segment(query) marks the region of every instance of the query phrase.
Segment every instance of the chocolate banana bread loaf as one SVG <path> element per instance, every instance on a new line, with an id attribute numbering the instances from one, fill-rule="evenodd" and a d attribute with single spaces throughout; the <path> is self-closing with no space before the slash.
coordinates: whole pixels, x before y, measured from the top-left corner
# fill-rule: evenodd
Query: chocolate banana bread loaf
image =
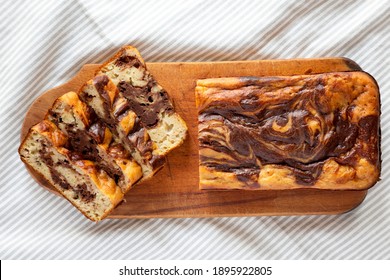
<path id="1" fill-rule="evenodd" d="M 380 136 L 379 123 L 380 111 L 378 87 L 373 78 L 364 72 L 342 72 L 311 75 L 268 77 L 255 77 L 225 78 L 198 80 L 196 90 L 199 125 L 200 189 L 239 189 L 266 190 L 308 188 L 340 190 L 353 189 L 367 189 L 379 181 L 380 169 Z"/>

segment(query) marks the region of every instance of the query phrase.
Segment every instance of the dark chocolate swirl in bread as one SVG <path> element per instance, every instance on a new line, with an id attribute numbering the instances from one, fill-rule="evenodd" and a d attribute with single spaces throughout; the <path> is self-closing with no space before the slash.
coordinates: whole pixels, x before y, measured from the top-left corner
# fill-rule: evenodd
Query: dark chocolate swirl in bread
<path id="1" fill-rule="evenodd" d="M 360 72 L 282 77 L 255 77 L 212 79 L 198 81 L 197 92 L 197 100 L 199 112 L 199 142 L 200 148 L 201 188 L 230 188 L 219 184 L 217 179 L 227 175 L 231 176 L 233 188 L 268 188 L 261 183 L 264 176 L 268 176 L 267 182 L 281 187 L 283 178 L 273 178 L 273 183 L 269 181 L 270 176 L 267 172 L 284 174 L 287 178 L 287 186 L 325 187 L 321 180 L 343 185 L 342 188 L 348 188 L 348 182 L 354 185 L 357 178 L 356 171 L 362 165 L 379 166 L 379 124 L 379 102 L 377 86 L 370 76 Z M 325 174 L 331 165 L 337 165 L 338 170 L 343 168 L 351 172 L 340 180 Z M 214 181 L 211 174 L 201 177 L 209 172 L 214 173 Z M 376 178 L 380 175 L 378 171 L 372 175 Z M 224 184 L 230 184 L 223 179 Z M 266 173 L 261 173 L 266 168 Z"/>

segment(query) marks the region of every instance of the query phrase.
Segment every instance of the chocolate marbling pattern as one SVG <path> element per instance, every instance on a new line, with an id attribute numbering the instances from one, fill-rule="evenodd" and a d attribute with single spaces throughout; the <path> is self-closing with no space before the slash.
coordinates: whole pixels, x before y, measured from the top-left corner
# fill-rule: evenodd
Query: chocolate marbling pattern
<path id="1" fill-rule="evenodd" d="M 235 173 L 238 180 L 246 182 L 248 186 L 254 188 L 258 187 L 257 178 L 262 166 L 269 164 L 276 164 L 290 169 L 293 173 L 297 184 L 307 186 L 314 185 L 321 174 L 326 159 L 335 158 L 341 164 L 353 167 L 361 155 L 374 164 L 378 164 L 378 115 L 363 116 L 357 124 L 351 121 L 354 111 L 354 100 L 360 96 L 359 92 L 343 98 L 343 104 L 333 104 L 331 91 L 335 92 L 336 103 L 339 94 L 345 94 L 345 85 L 339 84 L 345 79 L 325 74 L 305 76 L 299 78 L 279 77 L 257 78 L 247 77 L 239 79 L 242 86 L 228 89 L 216 87 L 210 90 L 210 98 L 199 101 L 199 128 L 200 164 L 214 170 Z M 210 149 L 225 155 L 223 160 L 210 156 L 201 149 Z M 347 87 L 354 91 L 353 83 Z M 365 143 L 364 149 L 360 143 Z M 350 82 L 347 75 L 346 82 Z M 324 93 L 327 87 L 328 94 Z"/>

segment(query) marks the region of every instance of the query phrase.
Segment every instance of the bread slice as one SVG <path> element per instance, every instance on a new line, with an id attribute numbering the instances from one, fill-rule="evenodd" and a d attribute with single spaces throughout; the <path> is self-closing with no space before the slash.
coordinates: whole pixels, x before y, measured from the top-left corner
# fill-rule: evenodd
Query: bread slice
<path id="1" fill-rule="evenodd" d="M 68 146 L 74 153 L 78 153 L 81 158 L 94 161 L 98 167 L 102 169 L 114 179 L 116 183 L 120 186 L 123 193 L 126 193 L 136 181 L 142 177 L 142 172 L 141 168 L 119 142 L 117 138 L 113 135 L 110 130 L 102 120 L 98 118 L 92 109 L 80 100 L 75 92 L 69 92 L 58 98 L 51 107 L 45 118 L 52 122 L 64 133 L 68 136 Z"/>
<path id="2" fill-rule="evenodd" d="M 157 154 L 165 156 L 168 152 L 182 144 L 186 136 L 187 131 L 187 127 L 184 121 L 175 111 L 167 92 L 160 86 L 147 69 L 144 61 L 137 49 L 131 46 L 125 46 L 117 53 L 105 63 L 97 73 L 97 76 L 107 76 L 117 88 L 119 92 L 119 96 L 123 97 L 128 101 L 125 106 L 129 110 L 135 113 L 140 120 L 140 124 L 145 127 L 151 139 L 157 146 Z M 97 78 L 104 80 L 106 78 Z"/>
<path id="3" fill-rule="evenodd" d="M 98 221 L 106 217 L 111 210 L 122 200 L 124 195 L 113 179 L 102 169 L 98 167 L 95 163 L 89 160 L 82 159 L 79 154 L 74 153 L 66 148 L 68 141 L 68 137 L 53 123 L 47 120 L 43 121 L 32 127 L 20 147 L 19 152 L 22 160 L 40 174 L 88 218 L 94 221 Z"/>
<path id="4" fill-rule="evenodd" d="M 150 178 L 165 164 L 165 155 L 184 141 L 187 130 L 185 122 L 176 114 L 165 90 L 157 83 L 146 69 L 145 64 L 137 50 L 132 47 L 124 47 L 100 69 L 94 78 L 83 86 L 78 93 L 72 92 L 67 93 L 57 99 L 43 121 L 32 128 L 19 148 L 20 156 L 25 163 L 43 176 L 83 213 L 89 218 L 96 221 L 104 218 L 123 199 L 123 195 L 140 179 Z"/>
<path id="5" fill-rule="evenodd" d="M 157 149 L 157 145 L 151 140 L 149 135 L 139 117 L 130 108 L 129 101 L 123 97 L 113 82 L 107 76 L 103 75 L 94 78 L 86 83 L 79 93 L 80 98 L 92 108 L 96 113 L 112 130 L 127 150 L 142 167 L 143 177 L 147 178 L 151 176 L 161 168 L 165 162 L 165 156 Z"/>

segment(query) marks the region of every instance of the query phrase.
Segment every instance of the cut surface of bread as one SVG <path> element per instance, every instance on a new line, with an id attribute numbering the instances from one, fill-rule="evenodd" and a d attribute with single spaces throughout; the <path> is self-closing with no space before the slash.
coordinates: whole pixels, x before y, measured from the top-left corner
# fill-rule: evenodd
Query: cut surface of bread
<path id="1" fill-rule="evenodd" d="M 66 148 L 68 137 L 53 123 L 44 119 L 43 121 L 32 127 L 19 149 L 20 156 L 23 161 L 40 174 L 89 219 L 93 221 L 98 221 L 106 217 L 113 208 L 122 200 L 124 195 L 113 179 L 102 169 L 97 166 L 93 161 L 81 159 L 79 154 L 75 154 Z"/>
<path id="2" fill-rule="evenodd" d="M 73 92 L 69 92 L 60 97 L 56 100 L 46 116 L 46 118 L 57 125 L 68 137 L 68 143 L 69 147 L 74 153 L 78 153 L 81 158 L 94 161 L 97 165 L 113 178 L 117 184 L 121 187 L 123 193 L 126 193 L 138 179 L 142 178 L 142 172 L 140 167 L 123 147 L 102 120 L 97 117 L 93 110 L 79 99 L 77 93 Z"/>
<path id="3" fill-rule="evenodd" d="M 143 177 L 150 177 L 164 165 L 165 161 L 165 155 L 160 153 L 156 145 L 151 139 L 148 132 L 140 120 L 140 118 L 135 112 L 131 110 L 127 100 L 122 95 L 118 90 L 116 86 L 106 75 L 98 76 L 87 82 L 80 92 L 80 98 L 87 103 L 115 134 L 122 144 L 133 157 L 142 167 Z"/>
<path id="4" fill-rule="evenodd" d="M 372 186 L 379 180 L 380 170 L 380 139 L 379 120 L 380 114 L 379 91 L 374 78 L 363 72 L 341 72 L 310 75 L 267 77 L 253 77 L 225 78 L 198 80 L 196 90 L 199 126 L 200 189 L 239 189 L 264 190 L 309 188 L 339 190 L 358 189 L 366 189 Z"/>
<path id="5" fill-rule="evenodd" d="M 143 59 L 135 48 L 126 46 L 104 64 L 92 80 L 85 83 L 78 92 L 69 92 L 58 98 L 48 112 L 42 122 L 32 127 L 19 148 L 22 161 L 40 174 L 85 215 L 92 220 L 97 221 L 107 216 L 136 182 L 150 178 L 164 166 L 166 153 L 183 143 L 187 130 L 186 124 L 175 111 L 166 91 L 157 83 L 146 69 Z"/>
<path id="6" fill-rule="evenodd" d="M 148 134 L 153 142 L 157 146 L 158 154 L 165 155 L 174 148 L 182 144 L 186 136 L 187 131 L 187 127 L 184 121 L 175 111 L 167 92 L 156 81 L 147 69 L 143 59 L 136 48 L 129 46 L 125 46 L 121 50 L 105 63 L 97 73 L 97 76 L 107 76 L 116 87 L 119 92 L 119 96 L 128 101 L 121 106 L 122 110 L 131 111 L 135 113 L 139 119 L 141 126 L 146 128 Z"/>

